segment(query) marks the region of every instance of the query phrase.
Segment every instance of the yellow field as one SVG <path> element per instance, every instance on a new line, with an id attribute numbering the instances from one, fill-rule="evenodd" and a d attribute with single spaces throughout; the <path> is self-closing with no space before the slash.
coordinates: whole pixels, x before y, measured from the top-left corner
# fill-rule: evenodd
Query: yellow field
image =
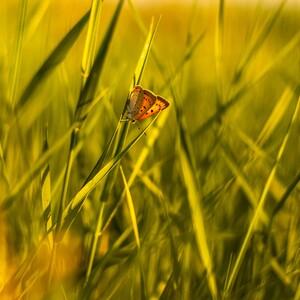
<path id="1" fill-rule="evenodd" d="M 300 299 L 299 275 L 300 149 L 299 95 L 300 85 L 300 14 L 299 5 L 281 2 L 250 5 L 250 1 L 212 3 L 196 1 L 186 4 L 169 1 L 155 4 L 143 1 L 95 1 L 90 15 L 91 2 L 71 1 L 1 1 L 0 95 L 0 299 Z M 171 105 L 156 115 L 134 123 L 127 117 L 141 118 L 134 110 L 148 112 L 155 107 L 142 100 L 147 94 L 149 103 L 158 103 L 155 95 L 162 95 Z M 136 84 L 152 91 L 138 94 L 137 98 L 130 93 Z"/>

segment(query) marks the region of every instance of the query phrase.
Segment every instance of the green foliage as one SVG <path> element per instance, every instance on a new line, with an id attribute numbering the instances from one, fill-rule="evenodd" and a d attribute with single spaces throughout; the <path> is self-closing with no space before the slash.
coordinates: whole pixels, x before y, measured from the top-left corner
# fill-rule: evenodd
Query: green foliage
<path id="1" fill-rule="evenodd" d="M 299 10 L 291 9 L 283 0 L 270 7 L 261 1 L 258 6 L 231 6 L 224 0 L 217 5 L 201 6 L 196 0 L 190 5 L 171 4 L 139 6 L 137 1 L 119 1 L 113 4 L 95 0 L 89 8 L 87 3 L 73 11 L 66 1 L 61 3 L 61 10 L 51 9 L 49 2 L 33 4 L 25 1 L 16 9 L 17 3 L 0 3 L 4 17 L 1 22 L 0 139 L 0 299 L 286 299 L 299 299 L 300 173 L 299 155 L 300 151 L 300 74 L 299 65 L 300 25 Z M 135 124 L 125 119 L 131 89 L 138 84 L 159 94 L 171 103 L 170 107 L 153 117 Z M 17 24 L 6 25 L 5 21 L 18 19 Z M 61 11 L 62 24 L 54 11 Z"/>

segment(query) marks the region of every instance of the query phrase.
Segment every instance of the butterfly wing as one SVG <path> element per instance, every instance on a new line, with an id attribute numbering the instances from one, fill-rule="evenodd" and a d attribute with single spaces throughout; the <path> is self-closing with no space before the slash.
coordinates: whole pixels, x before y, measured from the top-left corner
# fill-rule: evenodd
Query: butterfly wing
<path id="1" fill-rule="evenodd" d="M 137 113 L 140 109 L 142 105 L 143 101 L 143 97 L 144 91 L 142 87 L 140 86 L 136 86 L 131 93 L 128 105 L 128 110 L 127 117 L 130 119 L 134 120 Z"/>
<path id="2" fill-rule="evenodd" d="M 160 96 L 156 96 L 154 95 L 156 99 L 155 100 L 153 104 L 150 108 L 137 118 L 135 119 L 138 120 L 142 120 L 157 113 L 166 108 L 169 106 L 169 102 L 167 100 Z M 143 92 L 150 92 L 150 93 L 152 92 L 146 90 Z"/>
<path id="3" fill-rule="evenodd" d="M 156 96 L 150 91 L 146 90 L 144 90 L 139 86 L 137 86 L 133 91 L 131 95 L 129 108 L 128 113 L 127 115 L 129 119 L 133 120 L 137 120 L 142 116 L 152 107 L 156 100 Z"/>

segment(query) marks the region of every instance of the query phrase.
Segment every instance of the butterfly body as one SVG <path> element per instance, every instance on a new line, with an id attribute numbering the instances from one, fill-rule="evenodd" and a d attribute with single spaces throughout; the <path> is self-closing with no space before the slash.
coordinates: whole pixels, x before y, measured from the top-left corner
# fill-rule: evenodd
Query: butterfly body
<path id="1" fill-rule="evenodd" d="M 128 106 L 127 118 L 133 121 L 133 122 L 137 121 L 142 120 L 161 111 L 169 106 L 169 102 L 162 97 L 156 95 L 152 92 L 148 90 L 143 89 L 142 87 L 138 85 L 133 90 L 131 93 Z"/>

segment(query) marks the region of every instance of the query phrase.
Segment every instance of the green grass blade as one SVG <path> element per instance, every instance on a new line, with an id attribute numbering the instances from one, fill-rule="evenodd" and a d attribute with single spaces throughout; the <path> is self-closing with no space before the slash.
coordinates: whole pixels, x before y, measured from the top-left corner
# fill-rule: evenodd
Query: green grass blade
<path id="1" fill-rule="evenodd" d="M 233 132 L 237 135 L 240 140 L 250 148 L 251 152 L 251 161 L 252 161 L 258 157 L 260 157 L 271 165 L 272 165 L 274 161 L 275 160 L 269 156 L 262 148 L 236 125 L 232 124 L 229 124 L 229 125 Z M 250 164 L 250 159 L 244 166 L 243 168 L 247 168 Z"/>
<path id="2" fill-rule="evenodd" d="M 137 222 L 138 224 L 135 211 L 133 201 L 128 184 L 124 173 L 123 170 L 122 166 L 120 164 L 120 170 L 122 177 L 124 185 L 126 195 L 127 203 L 131 221 L 132 223 L 133 230 L 137 246 L 137 247 L 139 250 L 141 246 L 140 243 L 139 232 Z"/>
<path id="3" fill-rule="evenodd" d="M 141 295 L 141 299 L 148 299 L 147 295 L 148 295 L 145 282 L 145 277 L 143 269 L 143 264 L 140 249 L 141 249 L 140 238 L 138 227 L 138 223 L 137 220 L 134 206 L 133 201 L 127 181 L 121 165 L 120 166 L 120 170 L 122 177 L 124 185 L 126 196 L 128 208 L 135 238 L 136 243 L 138 251 L 138 256 L 140 272 L 140 277 Z"/>
<path id="4" fill-rule="evenodd" d="M 25 42 L 27 42 L 39 28 L 43 22 L 44 19 L 47 11 L 51 2 L 51 0 L 44 0 L 46 1 L 41 1 L 37 3 L 35 8 L 32 14 L 30 14 L 28 19 L 30 19 L 26 25 L 25 32 Z"/>
<path id="5" fill-rule="evenodd" d="M 133 88 L 137 85 L 141 83 L 142 77 L 148 60 L 152 45 L 154 37 L 158 27 L 160 20 L 159 18 L 158 23 L 157 21 L 155 28 L 154 25 L 154 19 L 152 19 L 152 20 L 149 32 L 145 41 L 145 43 L 138 62 L 136 67 L 133 79 L 131 83 L 130 89 L 129 91 L 131 92 Z"/>
<path id="6" fill-rule="evenodd" d="M 51 165 L 47 164 L 44 169 L 42 173 L 41 180 L 41 193 L 42 207 L 45 226 L 45 231 L 48 232 L 52 226 L 52 219 L 51 198 L 51 185 L 50 170 L 50 166 Z M 48 140 L 48 136 L 47 127 L 45 130 L 45 136 L 43 152 L 45 152 L 49 149 Z M 51 249 L 53 245 L 53 237 L 52 232 L 48 235 L 48 239 L 50 246 Z"/>
<path id="7" fill-rule="evenodd" d="M 93 169 L 86 179 L 83 185 L 83 186 L 87 184 L 100 170 L 109 151 L 109 150 L 111 147 L 116 136 L 120 129 L 120 124 L 119 122 L 118 126 L 115 131 L 106 147 L 103 152 L 101 156 L 95 165 Z"/>
<path id="8" fill-rule="evenodd" d="M 187 189 L 188 197 L 189 204 L 192 217 L 192 222 L 194 230 L 198 248 L 202 263 L 207 271 L 207 278 L 210 291 L 213 299 L 217 299 L 218 292 L 217 291 L 216 281 L 215 277 L 213 273 L 213 269 L 210 252 L 209 252 L 207 236 L 206 235 L 205 228 L 202 211 L 199 202 L 201 198 L 197 184 L 197 180 L 194 175 L 189 159 L 188 154 L 183 151 L 180 151 L 180 159 L 184 178 Z"/>
<path id="9" fill-rule="evenodd" d="M 48 289 L 51 285 L 55 267 L 55 262 L 58 251 L 58 245 L 61 240 L 61 233 L 60 235 L 63 219 L 63 213 L 66 206 L 67 193 L 69 185 L 71 170 L 75 156 L 75 151 L 78 141 L 79 133 L 82 125 L 87 115 L 82 113 L 84 111 L 89 111 L 88 106 L 94 105 L 93 100 L 99 78 L 101 74 L 108 49 L 122 7 L 124 0 L 120 0 L 115 11 L 109 26 L 97 55 L 94 63 L 92 67 L 90 75 L 87 79 L 83 89 L 82 89 L 76 109 L 75 114 L 75 122 L 79 124 L 72 133 L 69 150 L 63 182 L 61 196 L 55 230 L 54 241 L 54 245 L 52 252 L 48 278 Z M 91 272 L 89 268 L 88 273 Z"/>
<path id="10" fill-rule="evenodd" d="M 159 59 L 158 51 L 156 49 L 154 44 L 152 47 L 152 54 L 155 62 L 160 72 L 165 79 L 165 83 L 162 89 L 161 90 L 163 91 L 170 86 L 171 82 L 175 80 L 182 69 L 190 59 L 202 40 L 204 36 L 203 32 L 195 41 L 194 43 L 190 45 L 188 50 L 185 54 L 181 61 L 179 62 L 174 71 L 172 74 L 167 77 L 165 74 L 165 69 L 164 64 L 161 59 Z M 143 22 L 142 17 L 139 13 L 135 6 L 133 4 L 131 0 L 128 0 L 128 2 L 132 12 L 132 14 L 136 22 L 142 33 L 146 36 L 147 32 L 146 28 Z M 196 3 L 195 1 L 195 5 L 196 7 Z"/>
<path id="11" fill-rule="evenodd" d="M 236 176 L 238 183 L 244 192 L 247 197 L 248 201 L 254 210 L 256 208 L 258 203 L 258 199 L 255 194 L 254 195 L 253 189 L 250 185 L 246 175 L 242 169 L 237 165 L 236 161 L 237 161 L 233 156 L 233 155 L 228 146 L 223 142 L 222 141 L 221 145 L 223 152 L 224 158 L 226 163 L 232 172 L 234 176 Z M 262 221 L 266 224 L 268 224 L 269 220 L 269 219 L 263 209 L 260 217 Z"/>
<path id="12" fill-rule="evenodd" d="M 216 28 L 215 41 L 215 63 L 217 82 L 217 100 L 219 104 L 223 102 L 222 80 L 223 60 L 223 46 L 224 24 L 224 0 L 220 0 L 219 2 L 218 11 L 218 16 Z"/>
<path id="13" fill-rule="evenodd" d="M 277 213 L 281 210 L 288 198 L 292 192 L 297 186 L 297 185 L 300 181 L 300 172 L 298 172 L 298 173 L 287 188 L 285 192 L 282 196 L 273 210 L 271 217 L 274 218 Z"/>
<path id="14" fill-rule="evenodd" d="M 276 171 L 278 166 L 278 162 L 279 162 L 281 158 L 289 137 L 291 129 L 294 124 L 296 120 L 300 105 L 300 98 L 298 98 L 298 101 L 292 117 L 291 119 L 285 135 L 283 139 L 277 154 L 276 160 L 270 172 L 262 192 L 258 204 L 248 228 L 247 232 L 242 244 L 230 275 L 226 286 L 225 287 L 225 294 L 229 292 L 232 288 L 234 284 L 240 268 L 242 262 L 251 239 L 254 231 L 258 223 L 259 217 L 261 216 L 262 210 L 265 204 L 270 185 L 275 176 Z"/>
<path id="15" fill-rule="evenodd" d="M 273 28 L 281 13 L 286 2 L 286 0 L 280 2 L 280 4 L 277 8 L 272 14 L 266 22 L 266 23 L 261 32 L 253 43 L 245 53 L 240 62 L 238 67 L 237 68 L 236 73 L 234 78 L 234 82 L 239 81 L 241 78 L 252 58 L 258 51 L 266 40 L 268 36 Z"/>
<path id="16" fill-rule="evenodd" d="M 112 261 L 118 252 L 122 251 L 122 246 L 132 233 L 132 228 L 127 228 L 126 230 L 122 232 L 122 233 L 108 250 L 108 252 L 99 261 L 95 262 L 95 265 L 92 271 L 90 276 L 90 280 L 85 286 L 80 293 L 78 299 L 82 299 L 85 297 L 86 299 L 90 299 L 90 294 L 92 293 L 93 289 L 97 288 L 105 270 L 105 268 L 114 263 L 110 262 Z M 101 235 L 104 233 L 100 230 L 99 234 Z"/>
<path id="17" fill-rule="evenodd" d="M 152 124 L 156 118 L 154 118 L 150 124 L 142 130 L 138 136 L 134 139 L 118 154 L 107 163 L 100 171 L 96 173 L 94 177 L 90 179 L 90 181 L 81 188 L 75 196 L 70 202 L 65 209 L 63 214 L 64 224 L 65 229 L 70 226 L 78 213 L 78 208 L 82 208 L 82 202 L 85 198 L 99 183 L 105 176 L 113 170 L 122 158 L 134 145 L 144 134 L 147 130 Z"/>
<path id="18" fill-rule="evenodd" d="M 184 54 L 183 58 L 180 61 L 176 67 L 174 71 L 166 80 L 164 85 L 162 89 L 163 90 L 170 87 L 176 79 L 181 72 L 186 63 L 190 61 L 195 52 L 202 41 L 204 37 L 205 33 L 201 33 L 197 39 L 195 41 L 187 50 Z"/>
<path id="19" fill-rule="evenodd" d="M 107 53 L 108 48 L 118 19 L 121 11 L 122 6 L 124 1 L 120 0 L 113 16 L 109 27 L 107 31 L 97 55 L 89 76 L 81 93 L 79 102 L 76 111 L 75 115 L 75 119 L 84 120 L 86 116 L 86 111 L 89 111 L 91 106 L 94 105 L 95 101 L 93 98 L 97 85 L 100 76 L 103 68 L 104 63 L 104 59 Z M 112 144 L 115 137 L 120 131 L 120 125 L 119 123 L 108 145 L 91 172 L 85 181 L 84 185 L 88 183 L 93 177 L 97 172 L 99 172 L 105 158 Z M 83 205 L 84 199 L 81 199 L 80 203 L 77 205 L 72 214 L 74 218 L 78 213 Z M 89 63 L 87 58 L 83 60 Z"/>
<path id="20" fill-rule="evenodd" d="M 170 111 L 171 110 L 167 110 L 162 114 L 160 115 L 154 127 L 151 128 L 151 133 L 152 134 L 147 137 L 147 143 L 143 148 L 139 154 L 138 158 L 135 162 L 134 167 L 129 178 L 128 183 L 129 188 L 133 183 L 139 171 L 140 171 L 143 164 L 151 152 L 151 150 L 154 146 L 155 143 L 159 137 L 164 125 L 164 124 L 168 118 Z"/>
<path id="21" fill-rule="evenodd" d="M 274 130 L 279 124 L 293 97 L 294 92 L 288 85 L 277 103 L 265 124 L 256 142 L 254 142 L 236 127 L 234 129 L 238 134 L 238 135 L 246 144 L 250 146 L 252 151 L 254 152 L 249 161 L 240 169 L 235 162 L 235 160 L 227 145 L 225 145 L 223 141 L 221 144 L 225 161 L 237 179 L 252 207 L 256 208 L 258 201 L 257 197 L 253 193 L 253 188 L 249 184 L 245 174 L 245 170 L 249 169 L 252 162 L 259 156 L 264 159 L 272 165 L 275 161 L 269 157 L 260 147 L 260 145 L 263 145 L 265 140 L 269 138 Z M 268 218 L 263 209 L 262 208 L 261 219 L 267 225 L 269 222 Z"/>
<path id="22" fill-rule="evenodd" d="M 107 54 L 108 50 L 121 10 L 124 1 L 120 0 L 116 9 L 113 16 L 108 29 L 102 42 L 94 63 L 92 67 L 91 71 L 88 71 L 91 58 L 87 56 L 92 55 L 92 45 L 86 47 L 86 48 L 83 60 L 83 68 L 84 72 L 88 72 L 89 76 L 85 83 L 84 87 L 81 93 L 75 115 L 75 119 L 81 120 L 85 119 L 88 113 L 89 113 L 93 106 L 95 106 L 102 97 L 94 97 L 95 92 L 103 69 L 105 58 Z M 106 156 L 110 148 L 115 137 L 119 131 L 121 125 L 118 125 L 108 145 L 103 153 L 94 167 L 92 171 L 86 179 L 84 185 L 93 177 L 93 175 L 99 171 Z M 97 20 L 99 16 L 95 14 L 93 26 L 96 26 Z M 90 33 L 91 36 L 94 36 L 96 30 L 93 28 Z M 99 9 L 99 3 L 96 3 L 94 8 L 95 10 Z M 92 41 L 88 42 L 86 43 L 91 45 Z M 103 91 L 101 95 L 104 95 Z"/>
<path id="23" fill-rule="evenodd" d="M 125 260 L 121 261 L 120 261 L 119 265 L 118 272 L 115 273 L 114 280 L 109 282 L 101 298 L 109 300 L 110 299 L 122 298 L 122 295 L 119 295 L 119 297 L 115 296 L 118 290 L 121 286 L 124 281 L 128 280 L 128 278 L 129 274 L 133 274 L 136 270 L 133 269 L 134 266 L 137 258 L 138 254 L 137 250 L 132 250 Z M 140 299 L 137 295 L 132 299 Z"/>
<path id="24" fill-rule="evenodd" d="M 5 197 L 4 201 L 0 204 L 0 210 L 5 210 L 9 208 L 13 203 L 13 202 L 17 200 L 22 192 L 24 192 L 34 178 L 39 175 L 41 170 L 47 165 L 48 161 L 55 153 L 57 151 L 66 143 L 70 136 L 73 130 L 73 126 L 60 138 L 56 142 L 53 146 L 52 146 L 44 153 L 42 155 L 33 165 L 27 173 L 18 181 L 17 185 L 13 187 L 9 195 Z"/>
<path id="25" fill-rule="evenodd" d="M 197 0 L 185 4 L 173 3 L 154 5 L 151 1 L 144 6 L 133 0 L 118 0 L 113 3 L 94 0 L 76 5 L 47 1 L 25 1 L 1 1 L 0 38 L 0 299 L 204 299 L 298 299 L 300 294 L 299 281 L 299 214 L 299 105 L 300 78 L 299 68 L 300 22 L 296 5 L 283 0 L 271 4 L 262 2 L 238 5 L 221 0 L 204 5 Z M 131 90 L 138 83 L 171 101 L 171 108 L 134 125 L 127 117 Z M 33 83 L 39 70 L 76 24 L 89 9 L 89 17 L 62 51 Z M 140 131 L 152 121 L 145 134 Z M 46 125 L 49 132 L 49 139 L 44 131 Z"/>
<path id="26" fill-rule="evenodd" d="M 14 52 L 13 53 L 13 58 L 14 56 L 13 63 L 14 61 L 13 72 L 12 77 L 10 81 L 11 85 L 10 86 L 9 96 L 12 106 L 14 106 L 16 91 L 18 87 L 18 84 L 20 72 L 20 67 L 22 56 L 22 50 L 24 37 L 25 25 L 25 19 L 27 7 L 27 0 L 24 0 L 21 7 L 20 12 L 18 28 L 18 35 L 16 47 Z"/>
<path id="27" fill-rule="evenodd" d="M 145 37 L 147 37 L 148 31 L 146 26 L 144 25 L 143 18 L 139 12 L 138 11 L 136 7 L 131 0 L 127 0 L 133 16 L 140 30 Z M 164 75 L 164 71 L 165 71 L 162 61 L 159 58 L 158 52 L 154 44 L 151 48 L 152 50 L 152 55 L 157 66 L 160 72 L 160 73 Z"/>
<path id="28" fill-rule="evenodd" d="M 300 40 L 300 32 L 298 32 L 298 33 L 294 35 L 292 39 L 288 42 L 285 45 L 278 53 L 274 58 L 263 67 L 262 67 L 260 72 L 258 72 L 254 78 L 249 86 L 250 87 L 254 85 L 254 84 L 258 82 L 273 68 L 274 68 L 283 61 L 286 56 L 294 49 L 298 47 Z"/>
<path id="29" fill-rule="evenodd" d="M 94 55 L 96 46 L 97 36 L 99 33 L 99 26 L 101 14 L 102 6 L 102 0 L 93 0 L 92 4 L 87 35 L 84 49 L 82 61 L 83 83 L 85 83 L 85 80 L 89 75 L 90 70 L 93 64 Z"/>
<path id="30" fill-rule="evenodd" d="M 202 125 L 197 128 L 193 134 L 193 138 L 198 138 L 205 132 L 217 121 L 225 114 L 235 105 L 242 100 L 242 97 L 253 88 L 253 86 L 261 80 L 268 72 L 297 46 L 300 40 L 300 33 L 297 33 L 281 50 L 274 59 L 263 67 L 260 73 L 251 80 L 251 82 L 245 84 L 240 88 L 230 97 L 228 101 L 221 106 L 216 113 L 215 113 L 205 121 Z"/>
<path id="31" fill-rule="evenodd" d="M 190 212 L 192 219 L 192 223 L 200 258 L 206 270 L 206 275 L 209 289 L 213 299 L 218 299 L 218 290 L 215 275 L 213 269 L 213 265 L 209 248 L 208 242 L 201 205 L 202 199 L 200 189 L 196 175 L 197 174 L 195 166 L 195 157 L 192 149 L 192 145 L 187 130 L 186 123 L 182 114 L 182 108 L 175 94 L 173 99 L 177 99 L 176 107 L 179 123 L 180 148 L 178 153 L 185 185 L 187 192 L 187 197 L 190 208 Z"/>
<path id="32" fill-rule="evenodd" d="M 118 21 L 124 0 L 120 0 L 114 12 L 114 14 L 98 51 L 93 65 L 83 88 L 80 95 L 75 114 L 75 120 L 84 120 L 86 117 L 86 111 L 89 111 L 88 107 L 93 104 L 99 80 L 100 79 L 104 64 L 108 51 L 111 40 L 116 27 L 117 21 Z"/>
<path id="33" fill-rule="evenodd" d="M 160 114 L 158 121 L 156 122 L 156 126 L 151 128 L 151 134 L 149 138 L 147 140 L 147 144 L 142 150 L 136 162 L 135 163 L 129 179 L 128 182 L 128 187 L 130 188 L 134 182 L 134 181 L 139 173 L 144 162 L 147 158 L 155 142 L 159 136 L 159 135 L 164 124 L 168 117 L 169 111 L 170 110 L 166 110 L 161 116 Z M 104 229 L 109 226 L 110 223 L 117 212 L 121 204 L 124 197 L 124 192 L 119 197 L 120 201 L 117 203 L 104 226 Z M 150 182 L 150 184 L 146 184 L 149 189 L 160 198 L 162 197 L 161 191 L 157 188 L 153 187 Z M 146 178 L 141 179 L 144 181 L 145 179 Z"/>
<path id="34" fill-rule="evenodd" d="M 126 141 L 128 131 L 131 123 L 129 122 L 122 122 L 121 120 L 126 119 L 127 108 L 127 104 L 129 100 L 130 93 L 136 84 L 140 84 L 141 79 L 146 66 L 147 61 L 150 53 L 151 47 L 156 30 L 157 30 L 158 24 L 154 27 L 154 19 L 152 21 L 148 35 L 146 39 L 138 62 L 135 71 L 131 84 L 126 102 L 123 111 L 120 121 L 121 123 L 121 127 L 120 132 L 115 141 L 114 150 L 114 155 L 118 154 L 122 150 L 124 145 Z M 109 176 L 106 181 L 105 187 L 102 193 L 101 197 L 101 201 L 107 201 L 115 182 L 116 175 L 118 170 L 116 169 Z"/>
<path id="35" fill-rule="evenodd" d="M 0 203 L 2 202 L 4 197 L 5 197 L 5 191 L 7 191 L 11 192 L 11 189 L 9 177 L 7 170 L 7 169 L 3 154 L 3 149 L 1 141 L 0 142 L 0 179 L 1 177 L 0 184 L 0 188 L 3 194 L 0 197 Z M 0 206 L 1 208 L 1 204 Z"/>
<path id="36" fill-rule="evenodd" d="M 56 47 L 35 74 L 24 91 L 19 100 L 16 106 L 16 109 L 19 115 L 22 115 L 22 111 L 32 95 L 36 90 L 42 83 L 52 72 L 56 66 L 63 62 L 66 56 L 78 38 L 85 25 L 89 18 L 89 11 L 81 18 L 63 39 Z M 34 106 L 35 104 L 31 101 L 30 105 Z"/>
<path id="37" fill-rule="evenodd" d="M 294 90 L 289 86 L 287 86 L 282 94 L 281 98 L 279 99 L 272 112 L 265 124 L 258 137 L 256 143 L 260 145 L 261 146 L 263 146 L 266 141 L 280 124 L 284 115 L 288 108 L 289 107 L 294 95 Z"/>
<path id="38" fill-rule="evenodd" d="M 201 198 L 197 184 L 197 180 L 194 175 L 187 153 L 181 151 L 180 155 L 180 159 L 182 167 L 182 170 L 186 185 L 188 194 L 188 199 L 190 207 L 192 218 L 192 222 L 194 230 L 198 248 L 202 263 L 207 271 L 207 278 L 210 291 L 213 299 L 217 299 L 217 294 L 218 296 L 216 281 L 215 277 L 213 273 L 213 269 L 210 252 L 209 252 L 207 236 L 206 235 L 204 222 L 201 208 L 199 204 L 199 200 Z"/>

